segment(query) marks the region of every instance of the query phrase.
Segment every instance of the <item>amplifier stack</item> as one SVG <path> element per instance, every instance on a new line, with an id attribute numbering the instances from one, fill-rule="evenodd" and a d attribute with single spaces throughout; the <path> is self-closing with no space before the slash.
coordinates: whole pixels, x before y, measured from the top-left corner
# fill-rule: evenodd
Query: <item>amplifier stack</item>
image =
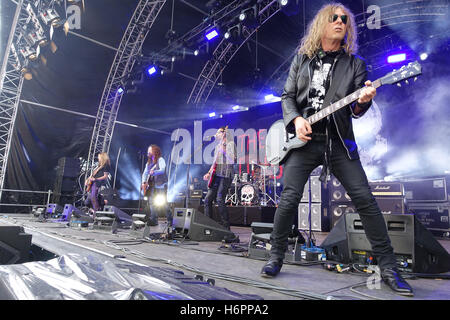
<path id="1" fill-rule="evenodd" d="M 436 236 L 444 238 L 450 238 L 450 204 L 448 192 L 448 185 L 449 181 L 448 177 L 436 177 L 438 178 L 420 179 L 408 180 L 404 182 L 405 186 L 405 191 L 409 212 L 414 214 L 419 221 L 430 231 Z"/>
<path id="2" fill-rule="evenodd" d="M 323 183 L 319 180 L 320 168 L 315 170 L 314 170 L 304 188 L 303 194 L 298 209 L 298 229 L 303 230 L 309 230 L 310 226 L 312 231 L 317 231 L 326 232 L 330 230 L 330 225 L 328 201 L 329 194 L 328 189 L 328 185 Z M 310 196 L 309 191 L 311 188 L 311 210 L 310 209 L 309 205 L 310 203 Z M 311 222 L 310 224 L 309 214 L 311 212 Z"/>

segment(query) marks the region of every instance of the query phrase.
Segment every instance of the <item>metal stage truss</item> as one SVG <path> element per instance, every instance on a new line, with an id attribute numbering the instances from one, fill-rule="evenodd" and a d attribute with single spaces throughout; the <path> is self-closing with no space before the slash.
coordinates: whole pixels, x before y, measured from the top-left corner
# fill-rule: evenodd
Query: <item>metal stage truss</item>
<path id="1" fill-rule="evenodd" d="M 198 107 L 200 107 L 206 102 L 214 87 L 218 79 L 228 64 L 241 47 L 253 34 L 258 29 L 249 28 L 245 26 L 242 26 L 242 42 L 238 44 L 234 44 L 223 38 L 214 51 L 210 60 L 208 60 L 200 74 L 191 92 L 187 102 L 189 104 L 193 104 Z M 259 9 L 258 19 L 260 27 L 262 25 L 273 16 L 280 11 L 279 3 L 275 0 L 264 0 L 258 3 Z"/>
<path id="2" fill-rule="evenodd" d="M 134 65 L 141 52 L 142 45 L 146 38 L 148 33 L 156 19 L 166 0 L 153 1 L 145 0 L 140 0 L 123 36 L 110 70 L 102 96 L 98 110 L 90 145 L 87 164 L 88 166 L 85 174 L 85 178 L 89 177 L 90 172 L 94 165 L 96 159 L 96 155 L 101 152 L 108 152 L 109 150 L 122 97 L 122 93 L 119 89 L 125 90 L 123 83 L 131 73 Z"/>
<path id="3" fill-rule="evenodd" d="M 30 16 L 24 8 L 33 1 L 27 0 L 18 0 L 16 9 L 10 33 L 5 52 L 0 75 L 0 201 L 4 187 L 6 172 L 11 144 L 13 130 L 18 108 L 24 79 L 20 70 L 26 65 L 21 66 L 18 62 L 19 56 L 18 48 L 15 47 L 20 42 L 24 41 L 21 32 L 23 26 L 27 24 L 27 20 Z"/>

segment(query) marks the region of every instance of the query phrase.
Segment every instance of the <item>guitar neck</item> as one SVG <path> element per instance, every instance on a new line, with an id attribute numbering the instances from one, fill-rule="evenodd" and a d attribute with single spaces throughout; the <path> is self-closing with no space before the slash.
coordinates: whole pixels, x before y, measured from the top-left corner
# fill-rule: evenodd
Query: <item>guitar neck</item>
<path id="1" fill-rule="evenodd" d="M 311 125 L 325 118 L 331 114 L 350 104 L 359 99 L 360 94 L 364 87 L 357 90 L 351 94 L 327 107 L 322 109 L 316 113 L 310 116 L 306 119 Z M 372 87 L 377 88 L 382 85 L 381 79 L 376 80 L 372 82 Z"/>

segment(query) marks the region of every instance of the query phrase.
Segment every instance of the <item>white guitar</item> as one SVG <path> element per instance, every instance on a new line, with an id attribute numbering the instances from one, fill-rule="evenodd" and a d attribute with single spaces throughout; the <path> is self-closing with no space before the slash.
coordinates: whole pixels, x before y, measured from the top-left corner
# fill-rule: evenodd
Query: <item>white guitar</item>
<path id="1" fill-rule="evenodd" d="M 266 153 L 267 161 L 272 165 L 282 164 L 285 159 L 291 150 L 302 147 L 307 143 L 297 138 L 295 134 L 286 133 L 284 122 L 281 118 L 272 124 L 268 132 L 266 139 Z M 422 73 L 420 64 L 416 61 L 411 63 L 389 73 L 383 77 L 372 82 L 373 87 L 376 88 L 386 84 L 396 84 L 402 81 L 408 83 L 407 80 Z M 355 101 L 359 98 L 362 88 L 326 107 L 306 118 L 306 119 L 311 125 L 325 118 L 335 112 Z"/>

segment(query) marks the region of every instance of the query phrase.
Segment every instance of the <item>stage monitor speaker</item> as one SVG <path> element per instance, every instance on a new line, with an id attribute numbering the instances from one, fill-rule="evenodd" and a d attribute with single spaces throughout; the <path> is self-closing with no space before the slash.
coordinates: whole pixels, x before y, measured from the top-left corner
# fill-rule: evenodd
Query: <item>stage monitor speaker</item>
<path id="1" fill-rule="evenodd" d="M 110 212 L 114 212 L 114 213 L 116 217 L 116 221 L 118 222 L 118 226 L 121 227 L 131 226 L 133 222 L 133 221 L 132 217 L 118 208 L 114 206 L 110 205 L 105 205 L 103 211 Z"/>
<path id="2" fill-rule="evenodd" d="M 446 251 L 426 228 L 418 221 L 414 215 L 391 215 L 383 214 L 387 226 L 388 232 L 397 261 L 399 270 L 418 273 L 442 273 L 450 270 L 450 254 Z M 361 255 L 364 255 L 364 259 L 371 255 L 371 246 L 365 235 L 359 215 L 356 213 L 347 213 L 338 222 L 320 246 L 326 250 L 327 259 L 343 263 L 361 263 Z"/>
<path id="3" fill-rule="evenodd" d="M 193 208 L 175 208 L 173 216 L 173 228 L 176 230 L 186 234 L 189 239 L 196 241 L 220 241 L 226 238 L 233 238 L 235 234 L 218 223 L 210 218 L 201 213 L 197 210 Z"/>
<path id="4" fill-rule="evenodd" d="M 23 263 L 28 261 L 31 247 L 31 243 L 32 235 L 25 233 L 23 227 L 17 226 L 0 226 L 0 265 L 13 264 L 18 264 Z"/>
<path id="5" fill-rule="evenodd" d="M 61 219 L 64 221 L 70 221 L 72 216 L 72 215 L 76 217 L 86 216 L 88 215 L 71 204 L 65 204 Z"/>

